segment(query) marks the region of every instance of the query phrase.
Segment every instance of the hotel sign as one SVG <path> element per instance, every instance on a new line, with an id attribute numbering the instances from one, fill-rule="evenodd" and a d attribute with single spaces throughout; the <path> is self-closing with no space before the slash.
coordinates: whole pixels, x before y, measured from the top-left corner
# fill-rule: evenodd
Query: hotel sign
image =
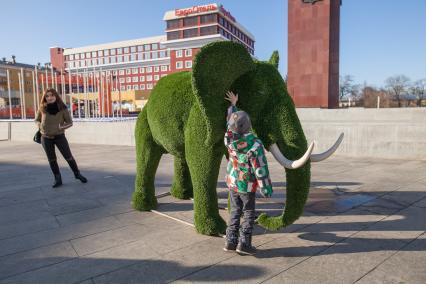
<path id="1" fill-rule="evenodd" d="M 228 18 L 234 22 L 236 22 L 236 20 L 229 11 L 226 10 L 223 6 L 224 5 L 220 5 L 219 8 L 214 4 L 210 4 L 206 5 L 194 6 L 193 7 L 181 9 L 175 9 L 175 16 L 181 17 L 183 16 L 187 16 L 193 14 L 215 11 L 219 10 L 224 16 Z"/>
<path id="2" fill-rule="evenodd" d="M 189 8 L 181 9 L 176 9 L 175 11 L 175 15 L 178 16 L 186 16 L 192 14 L 200 13 L 204 12 L 215 11 L 217 10 L 217 6 L 214 4 L 210 4 L 208 5 L 194 6 Z"/>

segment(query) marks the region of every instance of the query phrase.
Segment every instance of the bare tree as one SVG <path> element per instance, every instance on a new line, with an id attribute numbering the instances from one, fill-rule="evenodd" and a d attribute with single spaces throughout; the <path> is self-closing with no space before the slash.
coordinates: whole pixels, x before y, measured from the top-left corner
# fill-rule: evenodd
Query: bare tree
<path id="1" fill-rule="evenodd" d="M 407 76 L 403 75 L 397 75 L 387 78 L 385 81 L 385 85 L 389 92 L 396 99 L 398 103 L 398 107 L 401 107 L 401 95 L 405 92 L 406 92 L 409 85 L 410 80 Z"/>
<path id="2" fill-rule="evenodd" d="M 353 77 L 350 75 L 346 75 L 344 76 L 340 76 L 339 79 L 339 101 L 340 101 L 351 93 L 351 91 L 353 84 Z"/>
<path id="3" fill-rule="evenodd" d="M 422 79 L 421 79 L 414 82 L 410 88 L 410 90 L 417 100 L 417 106 L 420 107 L 423 99 L 426 99 L 426 78 Z"/>

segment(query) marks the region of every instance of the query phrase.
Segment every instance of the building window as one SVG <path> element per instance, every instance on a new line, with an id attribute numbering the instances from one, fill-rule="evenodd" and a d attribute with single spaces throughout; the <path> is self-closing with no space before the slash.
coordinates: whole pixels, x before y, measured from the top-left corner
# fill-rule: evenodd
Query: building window
<path id="1" fill-rule="evenodd" d="M 145 71 L 146 70 L 142 67 L 140 67 L 140 73 L 144 73 Z"/>
<path id="2" fill-rule="evenodd" d="M 130 49 L 132 53 L 136 52 L 136 46 L 132 46 Z"/>
<path id="3" fill-rule="evenodd" d="M 183 19 L 183 26 L 185 27 L 194 26 L 198 24 L 198 17 L 196 16 L 192 17 L 188 17 Z"/>
<path id="4" fill-rule="evenodd" d="M 192 68 L 192 61 L 185 61 L 185 68 Z"/>
<path id="5" fill-rule="evenodd" d="M 119 63 L 123 62 L 123 57 L 122 56 L 118 56 L 117 59 L 118 64 Z"/>
<path id="6" fill-rule="evenodd" d="M 125 83 L 125 78 L 120 78 L 119 81 L 121 84 Z"/>
<path id="7" fill-rule="evenodd" d="M 153 84 L 151 83 L 149 84 L 147 84 L 147 89 L 149 89 L 149 90 L 153 88 Z"/>
<path id="8" fill-rule="evenodd" d="M 146 67 L 146 71 L 147 73 L 151 73 L 152 71 L 152 67 L 150 66 L 151 67 Z"/>
<path id="9" fill-rule="evenodd" d="M 161 67 L 161 71 L 165 72 L 166 71 L 168 70 L 167 65 L 162 65 Z"/>
<path id="10" fill-rule="evenodd" d="M 134 90 L 139 90 L 139 86 L 137 85 L 135 85 L 133 86 Z"/>
<path id="11" fill-rule="evenodd" d="M 174 29 L 179 28 L 179 19 L 174 19 L 176 20 L 168 20 L 167 23 L 167 29 Z"/>
<path id="12" fill-rule="evenodd" d="M 80 58 L 80 54 L 75 54 L 75 60 L 79 60 Z"/>
<path id="13" fill-rule="evenodd" d="M 120 71 L 119 69 L 119 75 L 124 75 L 125 74 L 125 70 L 121 69 Z"/>
<path id="14" fill-rule="evenodd" d="M 131 74 L 131 69 L 126 69 L 126 73 L 127 75 Z"/>
<path id="15" fill-rule="evenodd" d="M 201 15 L 200 18 L 200 22 L 201 24 L 217 22 L 217 14 L 209 14 L 207 15 Z"/>
<path id="16" fill-rule="evenodd" d="M 176 50 L 176 58 L 178 58 L 182 57 L 182 50 Z"/>
<path id="17" fill-rule="evenodd" d="M 183 68 L 182 64 L 183 66 L 182 61 L 177 61 L 176 64 L 176 69 L 182 69 Z"/>
<path id="18" fill-rule="evenodd" d="M 116 63 L 116 57 L 110 57 L 110 63 Z"/>
<path id="19" fill-rule="evenodd" d="M 188 29 L 183 31 L 183 38 L 187 38 L 196 37 L 198 34 L 198 29 L 196 28 L 194 29 Z"/>
<path id="20" fill-rule="evenodd" d="M 125 86 L 120 86 L 120 90 L 122 91 L 125 91 Z"/>
<path id="21" fill-rule="evenodd" d="M 151 49 L 151 48 L 150 44 L 145 44 L 144 47 L 145 51 L 150 51 Z"/>
<path id="22" fill-rule="evenodd" d="M 140 82 L 144 82 L 145 80 L 145 76 L 140 76 Z"/>
<path id="23" fill-rule="evenodd" d="M 146 75 L 146 81 L 152 81 L 152 75 L 148 75 L 147 77 Z"/>
<path id="24" fill-rule="evenodd" d="M 159 66 L 155 66 L 154 68 L 154 72 L 159 72 L 159 68 L 161 68 Z"/>
<path id="25" fill-rule="evenodd" d="M 176 40 L 180 38 L 180 31 L 175 31 L 171 32 L 167 32 L 167 40 Z"/>
<path id="26" fill-rule="evenodd" d="M 92 53 L 92 57 L 97 57 L 97 52 L 95 51 L 93 52 Z"/>
<path id="27" fill-rule="evenodd" d="M 129 84 L 127 87 L 127 90 L 131 90 L 132 88 L 131 84 L 130 86 Z"/>
<path id="28" fill-rule="evenodd" d="M 145 90 L 145 84 L 140 84 L 140 90 Z"/>
<path id="29" fill-rule="evenodd" d="M 192 55 L 192 49 L 186 49 L 185 52 L 185 56 L 187 57 L 191 57 Z"/>
<path id="30" fill-rule="evenodd" d="M 145 60 L 149 60 L 150 58 L 150 54 L 151 53 L 148 52 L 144 53 L 144 58 Z"/>
<path id="31" fill-rule="evenodd" d="M 156 59 L 157 57 L 157 52 L 152 52 L 151 55 L 152 59 Z"/>
<path id="32" fill-rule="evenodd" d="M 81 53 L 81 59 L 85 59 L 85 53 Z"/>
<path id="33" fill-rule="evenodd" d="M 131 77 L 126 77 L 126 81 L 127 83 L 131 83 Z"/>
<path id="34" fill-rule="evenodd" d="M 154 80 L 157 81 L 159 80 L 159 75 L 154 75 Z"/>
<path id="35" fill-rule="evenodd" d="M 143 51 L 143 47 L 144 46 L 141 45 L 137 46 L 138 53 L 139 52 Z"/>
<path id="36" fill-rule="evenodd" d="M 138 74 L 138 68 L 132 68 L 132 74 Z"/>
<path id="37" fill-rule="evenodd" d="M 128 62 L 130 58 L 130 56 L 126 55 L 122 57 L 124 58 L 124 62 Z"/>
<path id="38" fill-rule="evenodd" d="M 166 51 L 160 51 L 160 58 L 166 57 Z"/>
<path id="39" fill-rule="evenodd" d="M 139 77 L 136 76 L 132 78 L 132 82 L 139 82 Z"/>
<path id="40" fill-rule="evenodd" d="M 117 54 L 120 55 L 123 53 L 122 50 L 122 48 L 117 48 Z"/>
<path id="41" fill-rule="evenodd" d="M 108 49 L 103 51 L 104 55 L 105 56 L 109 56 L 109 50 Z"/>
<path id="42" fill-rule="evenodd" d="M 137 60 L 136 55 L 137 54 L 131 54 L 131 61 L 136 61 Z"/>
<path id="43" fill-rule="evenodd" d="M 86 52 L 85 56 L 86 54 L 86 58 L 91 58 L 91 53 L 90 52 Z"/>
<path id="44" fill-rule="evenodd" d="M 152 46 L 152 50 L 157 50 L 158 48 L 158 43 L 153 43 Z"/>
<path id="45" fill-rule="evenodd" d="M 200 36 L 204 36 L 208 35 L 217 34 L 217 26 L 210 26 L 206 27 L 201 27 L 200 30 Z"/>
<path id="46" fill-rule="evenodd" d="M 129 47 L 125 47 L 124 49 L 124 53 L 129 53 Z"/>
<path id="47" fill-rule="evenodd" d="M 112 55 L 116 55 L 116 49 L 110 49 L 110 54 Z"/>

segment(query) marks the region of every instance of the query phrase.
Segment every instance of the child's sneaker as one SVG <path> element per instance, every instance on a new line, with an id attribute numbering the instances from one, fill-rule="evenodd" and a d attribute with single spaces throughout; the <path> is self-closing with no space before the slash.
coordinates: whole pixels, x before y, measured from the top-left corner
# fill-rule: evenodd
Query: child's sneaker
<path id="1" fill-rule="evenodd" d="M 256 249 L 255 247 L 244 243 L 240 242 L 237 247 L 236 250 L 238 253 L 245 255 L 251 255 L 255 254 L 257 250 Z"/>
<path id="2" fill-rule="evenodd" d="M 230 242 L 226 241 L 225 246 L 223 249 L 225 251 L 235 251 L 237 247 L 237 244 Z"/>

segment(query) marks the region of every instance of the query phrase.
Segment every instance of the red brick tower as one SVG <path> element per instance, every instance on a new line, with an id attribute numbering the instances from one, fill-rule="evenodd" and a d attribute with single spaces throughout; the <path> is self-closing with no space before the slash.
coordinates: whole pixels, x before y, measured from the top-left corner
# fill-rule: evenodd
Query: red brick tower
<path id="1" fill-rule="evenodd" d="M 339 38 L 340 10 L 341 0 L 288 0 L 288 90 L 297 107 L 311 107 L 334 108 L 338 108 L 339 80 Z"/>

